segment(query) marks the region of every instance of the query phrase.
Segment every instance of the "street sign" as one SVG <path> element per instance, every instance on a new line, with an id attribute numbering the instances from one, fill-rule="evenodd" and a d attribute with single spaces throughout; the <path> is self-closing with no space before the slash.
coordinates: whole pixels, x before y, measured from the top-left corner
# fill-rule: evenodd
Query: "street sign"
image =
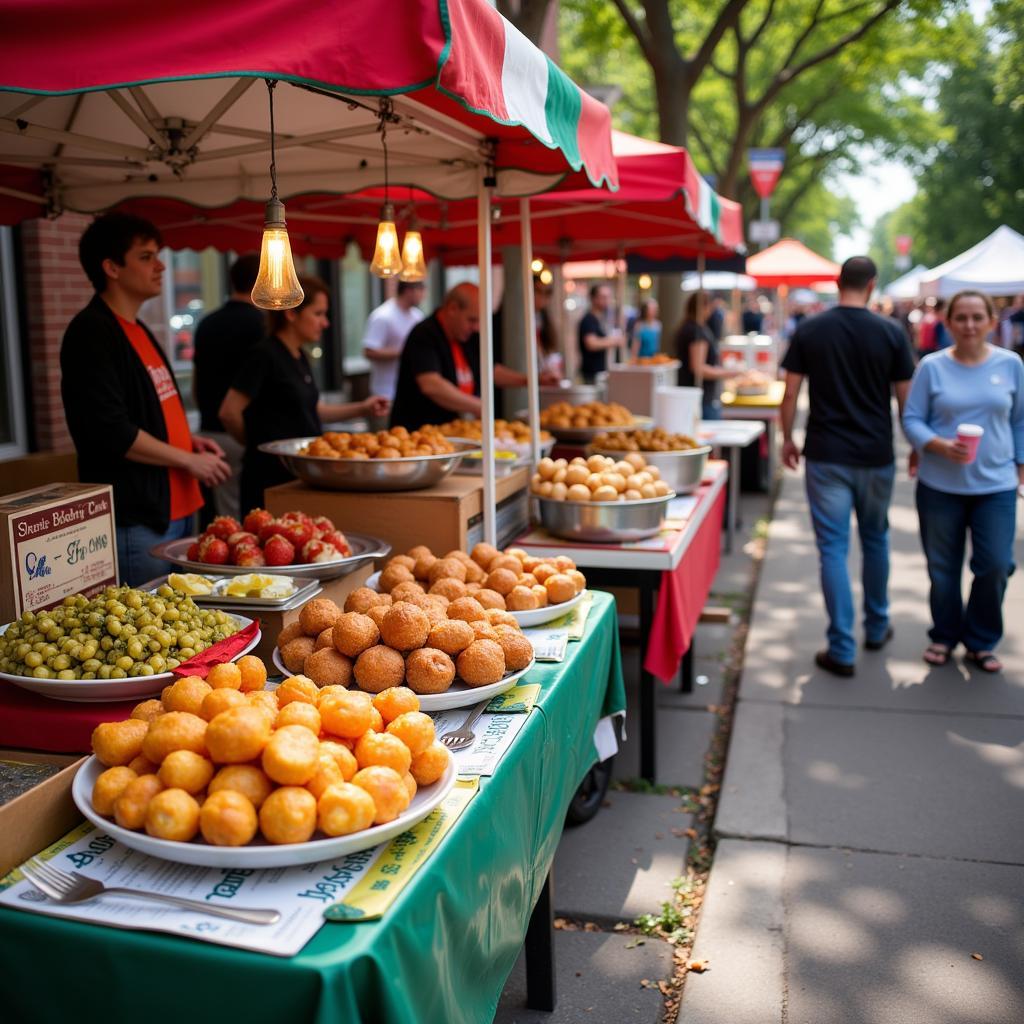
<path id="1" fill-rule="evenodd" d="M 748 234 L 751 241 L 760 244 L 771 244 L 777 241 L 780 235 L 780 226 L 777 220 L 756 220 L 750 222 Z"/>
<path id="2" fill-rule="evenodd" d="M 910 268 L 911 264 L 911 259 L 909 255 L 905 255 L 899 254 L 894 259 L 894 264 L 895 268 L 902 271 Z"/>
<path id="3" fill-rule="evenodd" d="M 910 252 L 912 244 L 912 237 L 905 235 L 899 235 L 895 237 L 895 245 L 897 252 L 900 256 L 908 256 Z"/>
<path id="4" fill-rule="evenodd" d="M 771 196 L 781 175 L 784 164 L 785 153 L 783 149 L 749 149 L 748 154 L 748 165 L 750 177 L 755 190 L 762 200 Z"/>

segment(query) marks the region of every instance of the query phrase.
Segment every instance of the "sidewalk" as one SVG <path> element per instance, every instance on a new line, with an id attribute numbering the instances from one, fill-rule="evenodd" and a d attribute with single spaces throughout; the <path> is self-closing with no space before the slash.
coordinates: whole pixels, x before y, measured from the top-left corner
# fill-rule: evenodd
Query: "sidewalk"
<path id="1" fill-rule="evenodd" d="M 966 669 L 958 656 L 942 669 L 929 669 L 921 660 L 928 625 L 927 582 L 910 482 L 899 480 L 893 504 L 891 598 L 895 638 L 882 653 L 860 652 L 855 679 L 837 679 L 813 667 L 813 654 L 824 646 L 824 610 L 817 582 L 817 562 L 801 477 L 788 473 L 773 517 L 748 645 L 716 829 L 719 840 L 693 955 L 709 961 L 711 970 L 687 977 L 678 1024 L 1018 1024 L 1024 1020 L 1024 570 L 1012 577 L 1004 609 L 1007 635 L 999 651 L 1006 671 L 994 677 Z M 1016 562 L 1024 564 L 1024 541 L 1018 540 Z"/>

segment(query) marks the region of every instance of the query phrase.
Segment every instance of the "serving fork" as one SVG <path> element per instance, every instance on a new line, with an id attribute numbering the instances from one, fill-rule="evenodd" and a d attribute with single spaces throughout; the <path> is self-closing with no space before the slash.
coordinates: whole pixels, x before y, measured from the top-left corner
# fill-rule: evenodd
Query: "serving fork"
<path id="1" fill-rule="evenodd" d="M 257 925 L 268 925 L 276 923 L 282 916 L 278 911 L 267 909 L 229 908 L 171 895 L 117 887 L 108 887 L 101 882 L 76 872 L 68 873 L 37 858 L 33 858 L 21 866 L 21 870 L 27 881 L 55 902 L 63 904 L 73 904 L 87 901 L 104 894 L 161 902 L 203 914 L 222 917 L 242 923 Z"/>
<path id="2" fill-rule="evenodd" d="M 473 709 L 458 729 L 446 733 L 440 738 L 440 742 L 450 750 L 458 750 L 463 749 L 471 745 L 476 737 L 473 727 L 486 707 L 490 702 L 490 697 L 478 703 Z"/>

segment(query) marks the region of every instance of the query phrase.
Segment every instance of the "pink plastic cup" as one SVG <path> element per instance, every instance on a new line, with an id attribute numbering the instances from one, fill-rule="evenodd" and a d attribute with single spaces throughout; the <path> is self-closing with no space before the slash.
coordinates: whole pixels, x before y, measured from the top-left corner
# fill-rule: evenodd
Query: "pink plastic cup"
<path id="1" fill-rule="evenodd" d="M 979 443 L 984 433 L 984 428 L 978 425 L 967 423 L 958 424 L 956 439 L 967 447 L 969 452 L 968 464 L 975 460 Z"/>

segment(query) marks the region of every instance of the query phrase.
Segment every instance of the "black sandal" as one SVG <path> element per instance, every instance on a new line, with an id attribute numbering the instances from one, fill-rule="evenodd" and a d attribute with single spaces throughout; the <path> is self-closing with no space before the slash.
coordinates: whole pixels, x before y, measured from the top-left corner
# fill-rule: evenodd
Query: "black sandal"
<path id="1" fill-rule="evenodd" d="M 930 665 L 940 667 L 948 663 L 951 655 L 951 649 L 944 644 L 932 643 L 926 649 L 923 655 L 923 660 Z"/>
<path id="2" fill-rule="evenodd" d="M 975 652 L 967 651 L 964 656 L 964 660 L 980 669 L 981 671 L 992 674 L 1002 671 L 1003 666 L 997 657 L 991 652 Z"/>

